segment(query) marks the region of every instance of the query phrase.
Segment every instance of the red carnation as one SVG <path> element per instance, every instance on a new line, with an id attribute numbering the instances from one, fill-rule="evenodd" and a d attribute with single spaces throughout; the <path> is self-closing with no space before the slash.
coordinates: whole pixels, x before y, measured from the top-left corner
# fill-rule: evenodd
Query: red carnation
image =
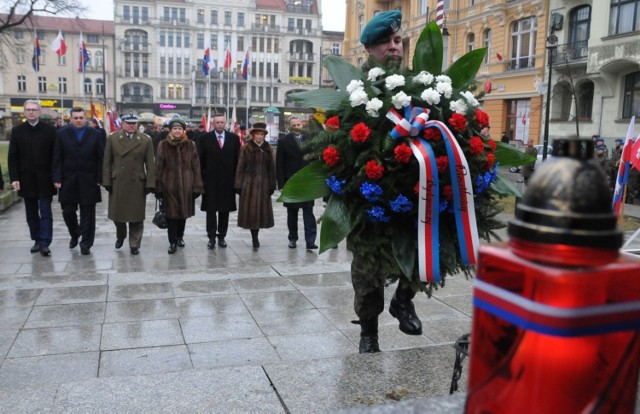
<path id="1" fill-rule="evenodd" d="M 325 162 L 329 167 L 333 167 L 334 166 L 338 163 L 339 159 L 339 154 L 336 148 L 332 146 L 328 146 L 323 152 L 323 157 Z"/>
<path id="2" fill-rule="evenodd" d="M 490 148 L 490 152 L 493 153 L 495 152 L 497 144 L 496 143 L 493 139 L 489 139 L 488 142 L 488 144 Z"/>
<path id="3" fill-rule="evenodd" d="M 467 126 L 467 122 L 466 118 L 462 115 L 457 113 L 454 113 L 450 119 L 449 117 L 449 123 L 456 131 L 461 132 L 465 130 Z"/>
<path id="4" fill-rule="evenodd" d="M 444 185 L 442 189 L 442 194 L 445 199 L 450 200 L 453 198 L 453 190 L 451 185 Z"/>
<path id="5" fill-rule="evenodd" d="M 354 142 L 365 142 L 369 136 L 371 132 L 371 130 L 365 125 L 366 124 L 362 122 L 355 125 L 351 132 L 351 136 Z"/>
<path id="6" fill-rule="evenodd" d="M 487 159 L 487 164 L 486 169 L 488 170 L 492 168 L 494 164 L 495 160 L 495 155 L 490 153 L 486 155 Z"/>
<path id="7" fill-rule="evenodd" d="M 372 160 L 368 162 L 367 163 L 365 168 L 366 176 L 372 180 L 377 180 L 381 178 L 383 174 L 384 170 L 384 167 L 378 164 L 376 160 Z"/>
<path id="8" fill-rule="evenodd" d="M 394 149 L 395 159 L 400 163 L 408 163 L 412 155 L 412 151 L 410 147 L 406 144 L 402 144 L 397 146 Z"/>
<path id="9" fill-rule="evenodd" d="M 441 173 L 445 172 L 448 169 L 449 165 L 449 160 L 447 156 L 440 156 L 436 158 L 436 163 L 438 172 Z"/>
<path id="10" fill-rule="evenodd" d="M 326 121 L 325 125 L 328 131 L 335 131 L 339 129 L 340 127 L 339 117 L 337 116 L 332 116 Z"/>
<path id="11" fill-rule="evenodd" d="M 473 136 L 470 140 L 469 142 L 470 146 L 470 153 L 474 155 L 477 155 L 483 153 L 484 149 L 484 144 L 483 140 L 479 137 L 477 136 Z"/>
<path id="12" fill-rule="evenodd" d="M 476 109 L 475 114 L 474 116 L 480 127 L 483 128 L 487 126 L 489 126 L 489 115 L 480 109 Z"/>
<path id="13" fill-rule="evenodd" d="M 435 127 L 431 127 L 424 130 L 424 137 L 426 140 L 437 141 L 443 138 L 440 130 L 439 129 Z"/>

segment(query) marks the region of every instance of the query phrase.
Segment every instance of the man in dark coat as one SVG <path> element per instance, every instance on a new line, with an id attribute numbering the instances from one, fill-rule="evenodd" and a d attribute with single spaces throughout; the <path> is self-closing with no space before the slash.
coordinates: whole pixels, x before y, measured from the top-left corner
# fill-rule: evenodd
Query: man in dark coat
<path id="1" fill-rule="evenodd" d="M 9 177 L 12 186 L 24 200 L 27 222 L 34 245 L 30 248 L 32 253 L 40 252 L 44 256 L 50 256 L 49 246 L 52 239 L 52 215 L 51 204 L 53 196 L 56 192 L 51 174 L 52 162 L 52 155 L 56 133 L 55 128 L 39 119 L 41 108 L 38 102 L 34 100 L 27 100 L 24 104 L 25 122 L 13 128 L 11 132 L 8 159 Z"/>
<path id="2" fill-rule="evenodd" d="M 144 225 L 147 194 L 151 193 L 155 186 L 155 165 L 153 145 L 151 138 L 138 130 L 138 119 L 133 113 L 122 117 L 123 129 L 110 135 L 108 139 L 104 154 L 102 183 L 109 193 L 108 212 L 108 218 L 114 221 L 116 229 L 116 236 L 115 249 L 121 248 L 126 237 L 128 223 L 129 245 L 131 254 L 135 255 L 139 254 Z"/>
<path id="3" fill-rule="evenodd" d="M 214 130 L 199 136 L 198 151 L 200 160 L 202 177 L 204 182 L 204 192 L 201 206 L 201 210 L 206 212 L 206 227 L 209 240 L 208 249 L 214 249 L 217 237 L 219 246 L 223 248 L 227 246 L 225 239 L 228 227 L 229 213 L 237 210 L 234 186 L 235 176 L 239 157 L 241 144 L 238 136 L 224 129 L 227 120 L 224 115 L 218 114 L 213 118 Z"/>
<path id="4" fill-rule="evenodd" d="M 276 155 L 276 166 L 278 187 L 282 189 L 288 179 L 307 164 L 304 158 L 305 153 L 301 146 L 305 138 L 302 132 L 302 122 L 300 118 L 293 116 L 289 119 L 290 133 L 279 139 Z M 289 248 L 295 248 L 298 237 L 298 211 L 302 209 L 306 247 L 308 249 L 317 249 L 315 242 L 317 234 L 317 226 L 315 217 L 313 213 L 314 201 L 310 201 L 299 203 L 283 203 L 287 210 L 287 219 Z"/>
<path id="5" fill-rule="evenodd" d="M 59 191 L 58 199 L 61 204 L 65 223 L 71 236 L 69 248 L 73 250 L 78 244 L 81 235 L 80 244 L 82 255 L 88 255 L 93 244 L 95 235 L 96 203 L 101 201 L 100 186 L 102 182 L 102 169 L 104 150 L 103 140 L 99 131 L 88 126 L 83 108 L 72 108 L 70 125 L 58 131 L 54 148 L 53 163 L 53 180 L 56 187 Z M 78 205 L 80 210 L 80 225 L 77 216 Z"/>

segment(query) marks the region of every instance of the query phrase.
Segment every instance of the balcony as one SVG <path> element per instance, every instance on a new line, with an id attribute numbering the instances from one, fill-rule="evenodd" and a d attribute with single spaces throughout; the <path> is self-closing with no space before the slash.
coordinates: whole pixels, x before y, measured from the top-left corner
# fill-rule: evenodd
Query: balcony
<path id="1" fill-rule="evenodd" d="M 161 26 L 183 27 L 188 28 L 190 27 L 190 20 L 186 18 L 181 18 L 161 17 L 158 19 L 158 25 Z"/>
<path id="2" fill-rule="evenodd" d="M 555 64 L 560 63 L 567 62 L 571 62 L 583 60 L 586 61 L 588 54 L 588 40 L 587 40 L 577 42 L 560 45 L 558 45 L 553 54 L 553 60 Z"/>
<path id="3" fill-rule="evenodd" d="M 512 59 L 507 62 L 508 65 L 507 70 L 512 70 L 535 69 L 535 56 L 531 55 L 532 56 L 525 56 L 518 58 Z"/>
<path id="4" fill-rule="evenodd" d="M 291 13 L 304 14 L 311 14 L 313 13 L 313 9 L 311 5 L 305 6 L 293 5 L 289 4 L 288 6 L 287 4 L 287 12 Z"/>
<path id="5" fill-rule="evenodd" d="M 255 32 L 266 33 L 279 33 L 280 31 L 280 26 L 278 25 L 269 25 L 255 24 L 255 23 L 251 25 L 251 31 Z"/>
<path id="6" fill-rule="evenodd" d="M 143 18 L 143 17 L 121 16 L 116 16 L 116 23 L 120 24 L 141 25 L 150 25 L 151 23 L 151 19 L 147 17 Z"/>
<path id="7" fill-rule="evenodd" d="M 121 97 L 123 103 L 153 103 L 153 100 L 152 96 L 144 95 L 137 95 L 123 94 Z"/>
<path id="8" fill-rule="evenodd" d="M 316 36 L 318 35 L 318 31 L 314 29 L 307 28 L 301 27 L 289 27 L 291 26 L 287 27 L 287 34 L 297 34 L 301 36 Z"/>
<path id="9" fill-rule="evenodd" d="M 149 50 L 150 44 L 148 43 L 136 43 L 126 42 L 126 41 L 120 44 L 120 50 L 126 52 L 144 52 L 148 53 L 151 51 Z"/>
<path id="10" fill-rule="evenodd" d="M 312 78 L 310 77 L 295 77 L 291 76 L 293 77 L 289 77 L 289 82 L 293 84 L 312 84 Z"/>
<path id="11" fill-rule="evenodd" d="M 313 53 L 301 52 L 290 52 L 289 55 L 289 60 L 292 61 L 314 61 L 315 59 L 315 54 Z"/>

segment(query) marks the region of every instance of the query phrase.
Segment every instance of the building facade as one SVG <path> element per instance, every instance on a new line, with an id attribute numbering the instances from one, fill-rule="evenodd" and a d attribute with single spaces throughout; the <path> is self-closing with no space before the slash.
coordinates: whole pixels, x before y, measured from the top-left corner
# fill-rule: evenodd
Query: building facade
<path id="1" fill-rule="evenodd" d="M 491 133 L 494 139 L 498 139 L 504 130 L 517 143 L 538 142 L 541 132 L 542 97 L 539 88 L 544 72 L 547 30 L 547 8 L 544 0 L 444 0 L 445 17 L 443 28 L 444 58 L 443 67 L 447 67 L 460 56 L 471 50 L 482 47 L 488 48 L 485 60 L 477 76 L 478 92 L 485 90 L 482 102 L 491 119 L 492 127 Z M 405 62 L 411 62 L 413 52 L 420 33 L 428 22 L 435 19 L 436 0 L 421 0 L 415 1 L 401 0 L 379 1 L 347 0 L 347 17 L 344 46 L 345 58 L 355 65 L 362 65 L 367 56 L 363 46 L 359 42 L 359 36 L 367 22 L 379 11 L 397 9 L 403 11 L 403 41 Z"/>
<path id="2" fill-rule="evenodd" d="M 599 134 L 606 139 L 611 147 L 615 138 L 625 138 L 631 116 L 640 117 L 640 6 L 640 0 L 587 1 L 583 0 L 550 0 L 549 25 L 557 39 L 552 67 L 550 119 L 550 137 L 555 138 L 579 135 L 583 138 Z"/>
<path id="3" fill-rule="evenodd" d="M 5 38 L 0 43 L 0 102 L 1 134 L 5 136 L 8 130 L 23 119 L 23 104 L 28 99 L 39 99 L 43 108 L 42 117 L 49 118 L 66 117 L 69 109 L 75 106 L 84 106 L 87 111 L 87 116 L 91 116 L 91 104 L 98 118 L 102 119 L 104 111 L 115 104 L 114 47 L 114 23 L 110 21 L 43 16 L 34 15 L 28 24 L 12 28 L 3 34 Z M 57 55 L 50 46 L 60 29 L 67 47 L 66 53 L 62 56 Z M 83 71 L 79 70 L 80 54 L 79 42 L 81 31 L 89 59 Z M 33 61 L 36 34 L 40 44 L 39 71 L 34 70 Z"/>
<path id="4" fill-rule="evenodd" d="M 320 63 L 322 34 L 319 8 L 316 0 L 237 0 L 233 2 L 195 0 L 191 1 L 167 1 L 115 0 L 115 23 L 117 58 L 116 94 L 121 110 L 165 116 L 175 114 L 195 119 L 200 117 L 211 107 L 212 111 L 231 114 L 242 124 L 263 118 L 301 111 L 290 97 L 290 93 L 318 88 L 320 83 Z M 209 48 L 212 62 L 209 76 L 205 76 L 202 66 L 206 48 Z M 243 78 L 243 64 L 248 55 L 248 79 Z"/>

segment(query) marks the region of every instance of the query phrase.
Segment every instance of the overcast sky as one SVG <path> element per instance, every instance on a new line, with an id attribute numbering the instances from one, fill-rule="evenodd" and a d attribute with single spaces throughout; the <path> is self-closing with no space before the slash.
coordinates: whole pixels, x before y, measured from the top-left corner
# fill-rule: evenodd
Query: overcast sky
<path id="1" fill-rule="evenodd" d="M 345 0 L 322 0 L 323 29 L 329 31 L 344 31 L 346 2 Z M 81 0 L 89 9 L 88 15 L 86 17 L 94 19 L 106 19 L 106 16 L 113 16 L 113 0 Z"/>

